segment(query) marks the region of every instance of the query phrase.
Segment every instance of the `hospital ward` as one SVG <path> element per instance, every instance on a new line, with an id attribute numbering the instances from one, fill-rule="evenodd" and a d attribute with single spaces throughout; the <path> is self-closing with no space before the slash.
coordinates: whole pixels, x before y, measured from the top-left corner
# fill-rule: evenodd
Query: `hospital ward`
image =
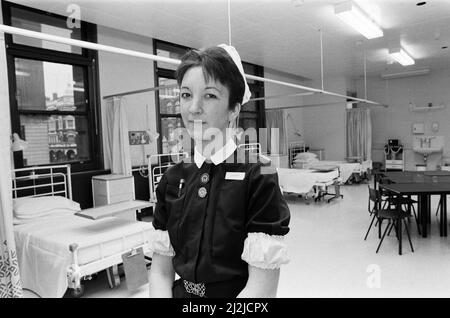
<path id="1" fill-rule="evenodd" d="M 0 0 L 0 298 L 379 298 L 446 298 L 450 296 L 450 245 L 448 212 L 450 193 L 450 1 L 446 0 L 133 0 L 129 1 L 71 0 Z"/>

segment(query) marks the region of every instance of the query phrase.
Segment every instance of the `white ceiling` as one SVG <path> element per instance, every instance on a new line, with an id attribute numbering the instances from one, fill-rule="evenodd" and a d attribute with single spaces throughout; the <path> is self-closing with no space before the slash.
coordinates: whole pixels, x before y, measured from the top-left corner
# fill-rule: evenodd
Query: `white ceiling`
<path id="1" fill-rule="evenodd" d="M 364 76 L 364 55 L 366 55 L 366 67 L 368 76 L 389 72 L 398 72 L 423 68 L 438 69 L 450 69 L 450 48 L 442 50 L 442 46 L 450 46 L 450 0 L 429 0 L 425 6 L 416 6 L 417 0 L 355 0 L 357 4 L 372 16 L 384 31 L 384 37 L 368 40 L 338 19 L 334 13 L 334 5 L 344 0 L 231 0 L 231 42 L 238 50 L 243 60 L 269 68 L 312 79 L 320 80 L 320 30 L 322 30 L 323 45 L 324 77 L 345 76 L 356 78 Z M 68 4 L 76 4 L 81 7 L 81 19 L 94 23 L 191 47 L 202 47 L 229 42 L 228 0 L 136 0 L 132 1 L 78 0 L 39 1 L 35 0 L 14 0 L 14 2 L 60 14 L 67 15 Z M 416 61 L 415 66 L 403 67 L 388 57 L 388 43 L 399 39 L 402 45 Z"/>

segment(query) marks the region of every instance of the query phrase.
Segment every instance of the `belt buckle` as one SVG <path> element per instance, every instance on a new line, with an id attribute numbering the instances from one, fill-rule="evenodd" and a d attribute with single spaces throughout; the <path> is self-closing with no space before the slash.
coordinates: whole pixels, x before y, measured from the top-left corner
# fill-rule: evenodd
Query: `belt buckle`
<path id="1" fill-rule="evenodd" d="M 206 287 L 204 283 L 195 283 L 184 280 L 183 281 L 186 292 L 196 295 L 200 297 L 204 297 L 206 289 Z"/>

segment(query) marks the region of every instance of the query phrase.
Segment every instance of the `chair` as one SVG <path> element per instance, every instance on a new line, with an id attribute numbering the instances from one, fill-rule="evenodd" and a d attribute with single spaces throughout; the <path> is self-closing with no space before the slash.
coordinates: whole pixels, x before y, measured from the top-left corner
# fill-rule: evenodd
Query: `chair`
<path id="1" fill-rule="evenodd" d="M 420 236 L 421 232 L 419 222 L 414 205 L 415 204 L 417 204 L 417 201 L 413 199 L 409 196 L 396 196 L 388 193 L 387 196 L 389 197 L 388 200 L 389 201 L 391 205 L 396 206 L 398 205 L 407 207 L 406 211 L 408 212 L 408 219 L 411 215 L 411 211 L 413 212 L 414 220 L 415 218 L 417 229 Z"/>
<path id="2" fill-rule="evenodd" d="M 383 194 L 383 191 L 373 189 L 369 186 L 368 185 L 369 192 L 368 209 L 369 215 L 373 217 L 372 218 L 371 222 L 365 236 L 364 240 L 366 240 L 375 219 L 377 219 L 375 226 L 379 223 L 379 219 L 377 217 L 377 211 L 383 208 L 383 209 L 387 206 L 389 196 Z M 381 240 L 381 227 L 379 227 L 379 233 L 378 235 Z"/>
<path id="3" fill-rule="evenodd" d="M 388 191 L 384 189 L 380 189 L 381 196 L 383 201 L 388 201 L 390 202 L 390 206 L 396 206 L 398 205 L 407 207 L 408 214 L 412 211 L 415 219 L 417 228 L 419 234 L 420 236 L 421 232 L 419 222 L 414 205 L 418 203 L 417 201 L 413 199 L 409 196 L 399 196 Z M 379 184 L 386 183 L 390 183 L 390 181 L 386 179 L 380 178 L 378 181 Z M 411 216 L 410 214 L 408 218 Z"/>
<path id="4" fill-rule="evenodd" d="M 377 220 L 375 224 L 376 227 L 379 222 L 378 223 L 377 213 L 381 206 L 382 202 L 382 198 L 379 191 L 373 189 L 368 186 L 369 192 L 368 209 L 369 215 L 373 217 L 372 218 L 368 229 L 364 238 L 365 241 L 376 218 Z M 379 226 L 379 238 L 381 238 L 381 229 Z"/>
<path id="5" fill-rule="evenodd" d="M 392 202 L 383 200 L 380 191 L 369 187 L 369 213 L 373 216 L 368 230 L 364 239 L 366 239 L 375 219 L 377 219 L 379 230 L 379 238 L 381 233 L 382 220 L 388 220 L 388 223 L 384 231 L 376 251 L 377 254 L 381 246 L 388 231 L 390 232 L 393 228 L 395 229 L 399 243 L 399 255 L 402 254 L 401 244 L 402 236 L 402 221 L 404 225 L 412 252 L 414 251 L 410 236 L 408 227 L 405 219 L 409 217 L 409 213 L 401 209 L 401 203 L 395 203 L 395 208 L 391 208 Z"/>

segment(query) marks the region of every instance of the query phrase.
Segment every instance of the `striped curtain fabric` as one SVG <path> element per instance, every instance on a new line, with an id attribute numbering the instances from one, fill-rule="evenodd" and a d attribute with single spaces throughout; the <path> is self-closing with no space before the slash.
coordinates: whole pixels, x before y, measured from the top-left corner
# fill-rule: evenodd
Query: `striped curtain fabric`
<path id="1" fill-rule="evenodd" d="M 267 145 L 269 146 L 270 152 L 272 154 L 287 155 L 288 148 L 287 143 L 287 131 L 286 118 L 284 110 L 272 110 L 266 112 L 267 141 Z"/>
<path id="2" fill-rule="evenodd" d="M 370 109 L 356 108 L 352 109 L 347 109 L 347 156 L 350 157 L 357 156 L 362 157 L 363 160 L 371 160 L 372 136 L 372 127 L 371 122 Z"/>
<path id="3" fill-rule="evenodd" d="M 112 174 L 132 175 L 131 155 L 128 137 L 128 126 L 126 110 L 125 98 L 121 97 L 112 97 L 107 100 L 105 109 L 106 115 L 106 121 L 107 133 L 105 137 L 106 152 Z"/>

